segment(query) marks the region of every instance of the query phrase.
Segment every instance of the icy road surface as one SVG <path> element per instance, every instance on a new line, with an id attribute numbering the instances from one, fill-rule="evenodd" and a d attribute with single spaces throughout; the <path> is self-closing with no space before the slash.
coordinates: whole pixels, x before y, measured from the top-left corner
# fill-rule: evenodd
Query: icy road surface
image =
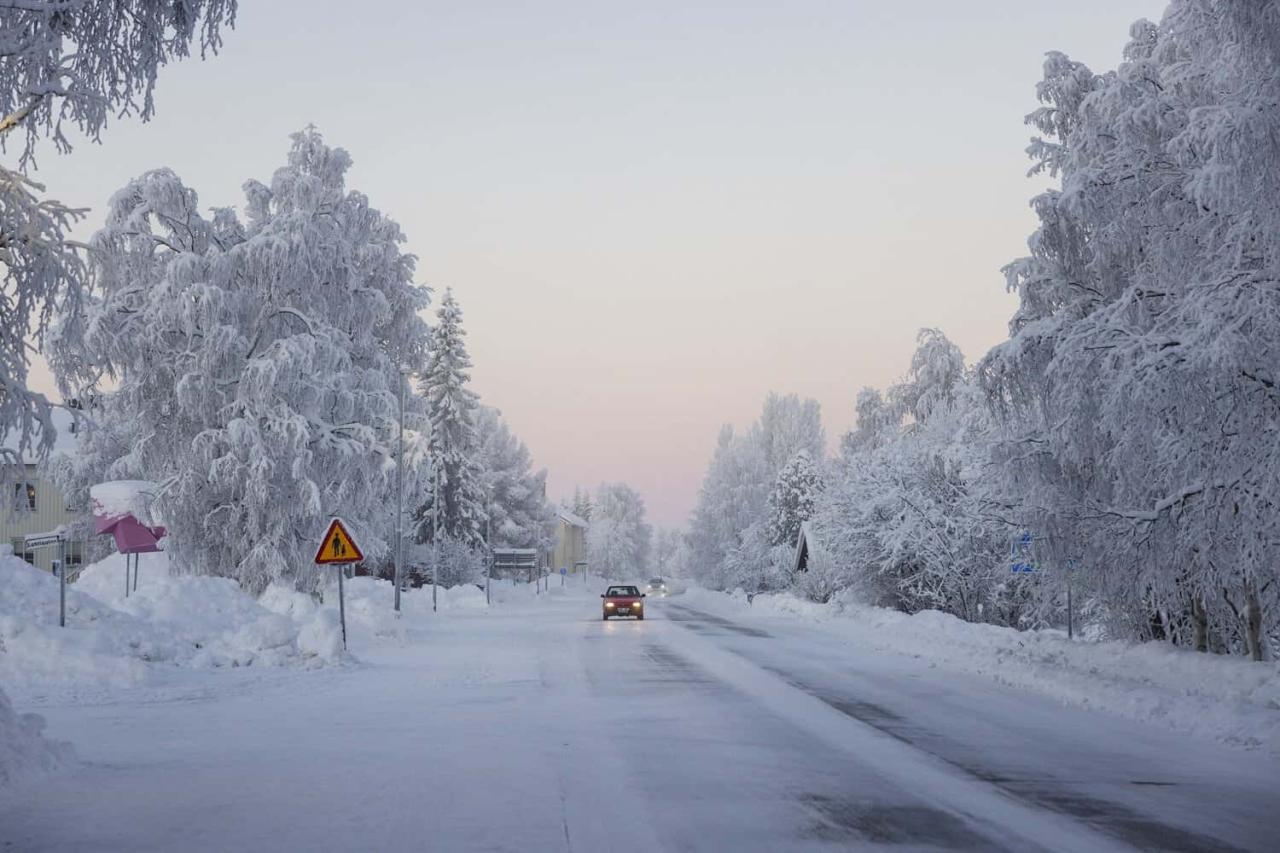
<path id="1" fill-rule="evenodd" d="M 90 703 L 14 696 L 19 705 L 47 716 L 50 736 L 74 742 L 82 764 L 0 795 L 0 850 L 307 850 L 575 851 L 686 850 L 1280 850 L 1280 763 L 1264 755 L 1236 752 L 930 668 L 926 660 L 853 651 L 809 627 L 726 620 L 671 600 L 650 600 L 646 622 L 600 622 L 598 599 L 580 593 L 544 595 L 533 605 L 445 615 L 399 640 L 353 635 L 357 665 L 311 671 L 249 669 L 177 675 L 165 686 L 118 692 Z"/>

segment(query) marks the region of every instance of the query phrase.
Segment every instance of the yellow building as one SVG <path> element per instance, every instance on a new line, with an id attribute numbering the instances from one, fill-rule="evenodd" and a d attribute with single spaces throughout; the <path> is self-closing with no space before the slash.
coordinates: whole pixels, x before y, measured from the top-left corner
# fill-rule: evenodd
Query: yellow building
<path id="1" fill-rule="evenodd" d="M 76 514 L 67 504 L 61 492 L 36 464 L 28 459 L 24 461 L 20 474 L 7 488 L 11 490 L 5 497 L 8 503 L 0 508 L 0 546 L 9 545 L 13 554 L 46 571 L 50 571 L 52 562 L 58 555 L 58 547 L 26 548 L 25 537 L 54 531 L 75 521 Z M 51 417 L 58 434 L 53 453 L 73 452 L 75 447 L 74 420 L 70 412 L 62 408 L 54 408 Z M 82 551 L 79 541 L 67 544 L 67 562 L 69 567 L 78 567 L 82 558 Z"/>
<path id="2" fill-rule="evenodd" d="M 558 511 L 558 522 L 555 535 L 555 545 L 553 550 L 551 572 L 558 573 L 563 567 L 571 574 L 587 570 L 587 563 L 585 537 L 589 522 L 562 507 Z"/>

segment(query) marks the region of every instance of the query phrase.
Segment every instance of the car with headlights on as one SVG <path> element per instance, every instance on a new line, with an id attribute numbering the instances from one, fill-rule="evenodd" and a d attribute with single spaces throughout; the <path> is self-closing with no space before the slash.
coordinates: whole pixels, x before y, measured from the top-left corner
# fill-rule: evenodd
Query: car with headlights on
<path id="1" fill-rule="evenodd" d="M 669 594 L 667 585 L 663 578 L 659 577 L 655 577 L 649 581 L 646 590 L 646 595 L 650 595 L 664 597 Z"/>
<path id="2" fill-rule="evenodd" d="M 608 587 L 601 597 L 603 601 L 603 620 L 608 620 L 615 617 L 633 617 L 638 620 L 644 620 L 644 595 L 636 586 L 622 585 L 614 585 Z"/>

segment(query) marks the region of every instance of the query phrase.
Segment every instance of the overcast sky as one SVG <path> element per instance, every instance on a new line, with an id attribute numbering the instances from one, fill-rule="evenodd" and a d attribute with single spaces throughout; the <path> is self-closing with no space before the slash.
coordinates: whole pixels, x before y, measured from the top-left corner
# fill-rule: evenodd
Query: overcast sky
<path id="1" fill-rule="evenodd" d="M 170 166 L 210 205 L 238 205 L 245 178 L 267 179 L 286 154 L 289 133 L 311 123 L 355 158 L 348 182 L 404 226 L 424 284 L 453 287 L 465 312 L 479 394 L 502 411 L 549 473 L 552 497 L 619 479 L 641 489 L 657 524 L 681 525 L 691 507 L 721 423 L 748 424 L 768 391 L 796 392 L 820 400 L 831 443 L 851 425 L 854 394 L 864 385 L 885 386 L 903 373 L 920 326 L 940 326 L 973 359 L 1002 338 L 1013 306 L 998 268 L 1023 252 L 1033 221 L 1026 201 L 1047 182 L 1025 178 L 1029 112 L 1045 51 L 1059 49 L 1099 70 L 1116 66 L 1132 20 L 1161 14 L 1158 0 L 895 2 L 428 2 L 424 0 L 242 0 L 238 26 L 217 58 L 170 67 L 160 79 L 156 120 L 121 122 L 65 158 L 45 152 L 38 177 L 63 201 L 95 208 L 88 221 L 95 228 L 109 194 L 149 167 Z"/>

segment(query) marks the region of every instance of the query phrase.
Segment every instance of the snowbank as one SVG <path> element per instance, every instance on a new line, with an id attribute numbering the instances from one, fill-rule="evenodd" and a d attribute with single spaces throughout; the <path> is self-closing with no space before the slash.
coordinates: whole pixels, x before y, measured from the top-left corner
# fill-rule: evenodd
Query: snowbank
<path id="1" fill-rule="evenodd" d="M 167 553 L 140 554 L 137 588 L 126 595 L 125 556 L 116 553 L 86 568 L 67 590 L 67 627 L 58 627 L 58 579 L 12 556 L 0 556 L 0 683 L 17 687 L 47 688 L 58 684 L 79 690 L 144 683 L 158 666 L 201 668 L 322 664 L 345 660 L 334 577 L 317 597 L 274 584 L 259 599 L 247 594 L 232 579 L 170 574 Z M 393 585 L 387 581 L 362 576 L 346 582 L 347 632 L 363 641 L 379 636 L 401 636 L 405 630 L 427 627 L 433 617 L 430 586 L 403 592 L 401 619 L 393 617 Z M 483 611 L 486 607 L 484 591 L 471 584 L 438 591 L 440 615 Z M 508 591 L 509 595 L 532 598 L 532 588 Z"/>
<path id="2" fill-rule="evenodd" d="M 0 681 L 8 685 L 126 686 L 143 682 L 155 665 L 201 668 L 305 663 L 336 658 L 342 651 L 323 639 L 328 618 L 319 607 L 297 611 L 297 618 L 264 606 L 229 579 L 169 575 L 166 554 L 142 554 L 137 591 L 125 596 L 124 556 L 116 554 L 85 569 L 78 580 L 67 587 L 67 626 L 58 627 L 58 580 L 14 557 L 0 557 L 0 575 L 4 590 L 0 603 Z"/>
<path id="3" fill-rule="evenodd" d="M 996 682 L 1046 695 L 1069 705 L 1099 709 L 1249 749 L 1262 749 L 1280 755 L 1280 662 L 1257 663 L 1240 658 L 1206 655 L 1164 643 L 1098 642 L 1068 640 L 1061 630 L 1023 631 L 991 625 L 970 623 L 934 610 L 911 615 L 843 600 L 819 605 L 787 593 L 757 595 L 749 605 L 745 596 L 690 588 L 681 603 L 741 619 L 800 622 L 857 647 L 921 657 L 949 670 L 984 676 Z"/>
<path id="4" fill-rule="evenodd" d="M 44 719 L 37 714 L 17 714 L 5 693 L 0 690 L 0 790 L 27 775 L 54 769 L 71 753 L 68 745 L 46 740 L 41 734 L 44 727 Z"/>

